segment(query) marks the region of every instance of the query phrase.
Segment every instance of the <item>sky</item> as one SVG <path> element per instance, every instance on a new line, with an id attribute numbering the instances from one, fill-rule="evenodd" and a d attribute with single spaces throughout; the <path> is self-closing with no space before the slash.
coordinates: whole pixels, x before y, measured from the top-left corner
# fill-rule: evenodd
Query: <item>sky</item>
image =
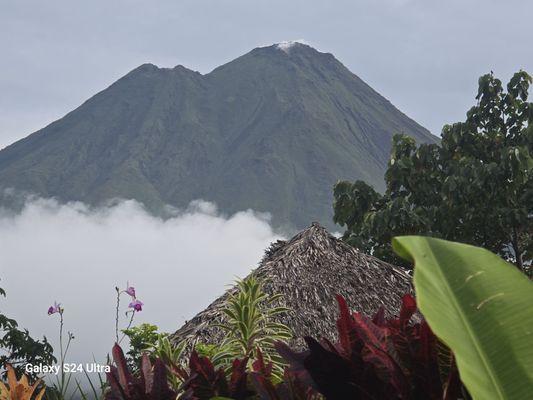
<path id="1" fill-rule="evenodd" d="M 530 0 L 322 0 L 178 0 L 126 0 L 75 2 L 68 0 L 0 0 L 0 148 L 35 131 L 62 116 L 142 63 L 150 62 L 162 67 L 172 67 L 179 64 L 204 73 L 245 53 L 256 47 L 284 41 L 302 39 L 319 50 L 332 53 L 351 70 L 408 115 L 438 135 L 444 124 L 463 120 L 467 110 L 473 104 L 479 75 L 492 71 L 506 81 L 518 69 L 533 71 L 533 53 L 530 45 L 533 4 Z"/>

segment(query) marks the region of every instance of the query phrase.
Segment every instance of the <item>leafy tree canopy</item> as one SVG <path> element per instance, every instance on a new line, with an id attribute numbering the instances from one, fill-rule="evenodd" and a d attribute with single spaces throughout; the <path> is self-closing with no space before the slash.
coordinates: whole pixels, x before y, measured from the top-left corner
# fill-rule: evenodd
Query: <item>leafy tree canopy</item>
<path id="1" fill-rule="evenodd" d="M 528 102 L 528 90 L 533 78 L 523 70 L 513 76 L 505 91 L 501 81 L 489 73 L 480 78 L 476 105 L 468 111 L 466 121 L 443 127 L 441 144 L 424 144 L 417 146 L 414 140 L 404 135 L 395 135 L 388 168 L 385 175 L 386 190 L 383 195 L 364 182 L 338 182 L 334 189 L 334 222 L 346 227 L 343 239 L 361 250 L 391 262 L 402 263 L 392 252 L 391 238 L 398 235 L 421 234 L 468 243 L 489 249 L 514 263 L 522 270 L 531 270 L 533 254 L 533 103 Z"/>

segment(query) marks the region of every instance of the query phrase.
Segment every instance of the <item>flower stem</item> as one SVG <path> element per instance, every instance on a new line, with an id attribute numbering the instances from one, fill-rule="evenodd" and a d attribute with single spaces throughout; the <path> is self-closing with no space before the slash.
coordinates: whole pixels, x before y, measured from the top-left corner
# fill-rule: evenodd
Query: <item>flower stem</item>
<path id="1" fill-rule="evenodd" d="M 136 313 L 134 309 L 131 314 L 131 317 L 127 326 L 123 331 L 124 332 L 128 330 L 131 326 L 132 325 L 135 314 Z M 124 339 L 126 335 L 126 333 L 124 333 L 120 340 L 116 343 L 120 344 Z"/>
<path id="2" fill-rule="evenodd" d="M 64 367 L 65 353 L 63 345 L 63 328 L 64 324 L 63 313 L 60 309 L 59 315 L 60 313 L 60 331 L 59 335 L 60 345 L 60 358 L 61 378 L 60 391 L 62 395 L 64 395 L 65 385 L 65 376 Z M 70 339 L 69 342 L 70 344 Z"/>
<path id="3" fill-rule="evenodd" d="M 116 343 L 119 343 L 119 316 L 120 298 L 120 294 L 121 294 L 117 286 L 116 288 L 117 294 L 116 309 L 115 328 Z"/>

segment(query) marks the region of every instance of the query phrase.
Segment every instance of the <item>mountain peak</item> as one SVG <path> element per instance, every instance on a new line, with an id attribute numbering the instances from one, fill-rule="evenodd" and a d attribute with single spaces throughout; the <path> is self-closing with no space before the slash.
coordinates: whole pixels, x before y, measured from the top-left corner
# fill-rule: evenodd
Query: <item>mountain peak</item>
<path id="1" fill-rule="evenodd" d="M 288 54 L 292 48 L 298 47 L 301 46 L 308 47 L 312 48 L 303 40 L 293 40 L 289 41 L 285 41 L 275 44 L 275 47 L 280 50 Z"/>
<path id="2" fill-rule="evenodd" d="M 258 48 L 204 75 L 181 66 L 172 69 L 143 64 L 60 120 L 0 152 L 0 188 L 12 188 L 66 201 L 83 201 L 97 206 L 113 198 L 136 199 L 154 213 L 163 213 L 166 205 L 185 209 L 192 200 L 201 199 L 216 203 L 224 213 L 233 213 L 248 209 L 271 213 L 274 227 L 301 228 L 315 220 L 333 229 L 332 187 L 337 180 L 364 180 L 379 189 L 384 189 L 383 175 L 388 162 L 392 135 L 396 132 L 407 132 L 419 142 L 435 142 L 437 138 L 403 114 L 328 53 L 323 53 L 304 43 L 293 41 Z M 313 226 L 308 233 L 320 238 L 321 228 Z"/>

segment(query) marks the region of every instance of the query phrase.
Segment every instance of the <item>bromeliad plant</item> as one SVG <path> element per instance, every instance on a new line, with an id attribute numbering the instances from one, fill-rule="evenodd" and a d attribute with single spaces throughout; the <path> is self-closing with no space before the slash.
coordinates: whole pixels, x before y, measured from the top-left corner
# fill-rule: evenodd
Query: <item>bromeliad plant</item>
<path id="1" fill-rule="evenodd" d="M 237 281 L 237 291 L 230 295 L 223 310 L 226 319 L 225 323 L 218 326 L 226 332 L 226 338 L 222 343 L 220 351 L 212 357 L 213 363 L 218 366 L 229 366 L 234 359 L 246 359 L 251 363 L 258 359 L 259 351 L 267 363 L 272 363 L 273 367 L 272 375 L 276 378 L 281 379 L 285 363 L 275 349 L 274 344 L 279 341 L 286 341 L 292 338 L 292 333 L 288 327 L 281 323 L 275 322 L 275 317 L 288 311 L 288 308 L 276 306 L 282 296 L 278 295 L 271 296 L 265 293 L 261 282 L 253 276 Z"/>
<path id="2" fill-rule="evenodd" d="M 0 380 L 0 400 L 40 400 L 42 399 L 46 389 L 40 379 L 35 381 L 33 384 L 30 384 L 27 376 L 23 374 L 20 380 L 17 380 L 16 373 L 11 364 L 6 364 L 7 376 L 7 386 L 2 382 Z M 41 386 L 41 388 L 37 393 L 37 389 Z"/>
<path id="3" fill-rule="evenodd" d="M 324 338 L 321 342 L 309 337 L 304 338 L 310 350 L 301 353 L 295 352 L 282 342 L 277 344 L 278 351 L 290 364 L 289 371 L 329 399 L 455 399 L 460 398 L 461 386 L 453 357 L 437 339 L 425 321 L 414 323 L 410 321 L 417 310 L 413 296 L 405 295 L 399 318 L 386 319 L 382 308 L 371 320 L 358 312 L 350 313 L 343 297 L 337 296 L 340 312 L 337 324 L 339 341 L 336 345 Z"/>

